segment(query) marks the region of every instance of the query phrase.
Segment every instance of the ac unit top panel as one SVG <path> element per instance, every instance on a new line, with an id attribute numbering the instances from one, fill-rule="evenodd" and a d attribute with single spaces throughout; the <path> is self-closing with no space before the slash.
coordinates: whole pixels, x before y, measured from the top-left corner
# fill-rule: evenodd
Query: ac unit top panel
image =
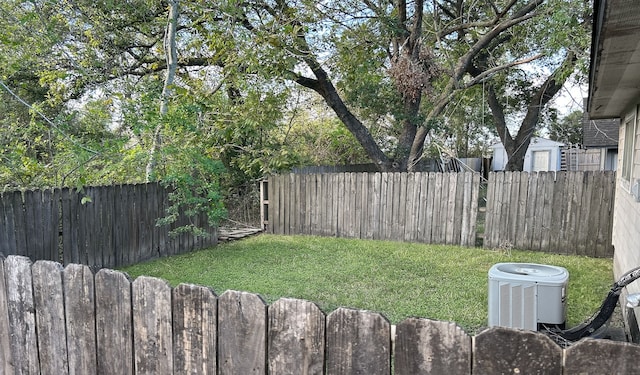
<path id="1" fill-rule="evenodd" d="M 563 267 L 530 263 L 498 263 L 491 267 L 489 271 L 489 279 L 512 282 L 531 282 L 543 285 L 562 285 L 566 283 L 568 279 L 568 271 Z"/>

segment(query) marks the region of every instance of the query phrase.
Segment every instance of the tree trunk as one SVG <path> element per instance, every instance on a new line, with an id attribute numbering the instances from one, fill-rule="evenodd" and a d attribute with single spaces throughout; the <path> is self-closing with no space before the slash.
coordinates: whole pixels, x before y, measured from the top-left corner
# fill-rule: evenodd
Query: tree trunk
<path id="1" fill-rule="evenodd" d="M 173 84 L 177 68 L 176 34 L 179 11 L 178 6 L 180 0 L 169 0 L 169 6 L 168 22 L 165 37 L 164 46 L 167 66 L 167 70 L 161 96 L 160 113 L 161 120 L 167 115 L 169 99 L 172 93 L 171 87 Z M 154 132 L 153 141 L 149 154 L 149 159 L 146 168 L 146 181 L 149 182 L 155 179 L 154 175 L 156 168 L 158 155 L 162 144 L 162 120 L 156 127 Z"/>
<path id="2" fill-rule="evenodd" d="M 569 52 L 562 63 L 535 92 L 528 105 L 527 112 L 514 139 L 510 133 L 506 125 L 503 106 L 498 100 L 495 88 L 492 84 L 487 84 L 487 95 L 488 103 L 492 113 L 497 131 L 507 153 L 508 160 L 505 170 L 510 171 L 522 171 L 524 168 L 524 158 L 537 126 L 541 109 L 553 98 L 562 87 L 566 79 L 567 75 L 560 74 L 566 71 L 572 71 L 577 61 L 577 57 L 573 52 Z"/>

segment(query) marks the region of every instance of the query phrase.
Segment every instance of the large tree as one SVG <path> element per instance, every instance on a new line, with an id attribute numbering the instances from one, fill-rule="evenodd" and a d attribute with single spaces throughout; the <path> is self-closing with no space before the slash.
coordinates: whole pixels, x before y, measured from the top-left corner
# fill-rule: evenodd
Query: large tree
<path id="1" fill-rule="evenodd" d="M 415 170 L 423 153 L 425 143 L 434 127 L 448 125 L 441 122 L 446 108 L 459 92 L 481 83 L 487 86 L 487 95 L 496 125 L 511 155 L 511 168 L 522 168 L 520 151 L 525 150 L 541 110 L 557 92 L 584 52 L 587 29 L 575 26 L 573 13 L 577 13 L 579 23 L 585 20 L 585 0 L 469 1 L 462 0 L 377 2 L 373 1 L 320 2 L 274 0 L 248 3 L 232 1 L 233 35 L 259 51 L 257 56 L 269 58 L 270 69 L 319 94 L 354 136 L 381 170 Z M 520 88 L 526 89 L 518 94 L 526 113 L 519 133 L 514 137 L 509 136 L 507 120 L 499 97 L 512 95 Z M 393 149 L 384 149 L 370 131 L 377 121 L 385 121 L 389 130 L 386 136 L 396 139 Z M 546 71 L 547 75 L 522 75 L 533 67 Z M 515 74 L 520 87 L 509 86 Z"/>
<path id="2" fill-rule="evenodd" d="M 170 13 L 172 3 L 150 0 L 134 0 L 123 2 L 8 0 L 1 5 L 5 46 L 12 46 L 0 51 L 2 79 L 12 88 L 30 81 L 32 87 L 44 91 L 33 101 L 61 126 L 68 123 L 58 115 L 76 111 L 78 103 L 91 102 L 89 94 L 99 94 L 102 101 L 112 99 L 113 123 L 121 134 L 128 136 L 140 151 L 135 157 L 144 168 L 162 140 L 168 152 L 176 145 L 199 147 L 203 154 L 221 158 L 227 166 L 254 176 L 269 170 L 269 165 L 286 166 L 284 137 L 275 136 L 286 123 L 291 101 L 286 99 L 292 85 L 298 85 L 318 94 L 381 170 L 415 170 L 418 166 L 426 145 L 438 132 L 450 126 L 452 100 L 484 92 L 500 135 L 510 133 L 518 110 L 527 114 L 513 143 L 524 146 L 536 125 L 539 114 L 582 56 L 586 30 L 576 26 L 585 19 L 586 0 L 501 0 L 489 1 L 447 0 L 386 2 L 367 0 L 331 1 L 289 0 L 225 0 L 214 2 L 180 1 L 179 18 Z M 157 160 L 170 162 L 173 156 L 160 153 Z M 96 162 L 102 158 L 88 155 L 80 159 Z M 33 79 L 29 81 L 19 78 L 27 71 Z M 172 75 L 172 84 L 161 84 Z M 510 150 L 508 137 L 503 140 Z M 186 127 L 184 121 L 195 121 Z"/>

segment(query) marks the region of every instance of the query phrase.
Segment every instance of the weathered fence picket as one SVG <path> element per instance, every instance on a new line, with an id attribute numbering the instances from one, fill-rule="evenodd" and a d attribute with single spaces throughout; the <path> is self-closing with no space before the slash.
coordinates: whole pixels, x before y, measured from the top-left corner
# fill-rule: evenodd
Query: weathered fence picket
<path id="1" fill-rule="evenodd" d="M 276 374 L 280 375 L 315 374 L 392 374 L 402 375 L 453 374 L 566 374 L 591 373 L 640 374 L 637 358 L 640 353 L 640 345 L 605 340 L 587 339 L 563 349 L 543 333 L 494 327 L 481 332 L 473 338 L 453 323 L 417 318 L 408 318 L 397 325 L 394 333 L 388 319 L 375 312 L 340 308 L 326 315 L 312 302 L 287 298 L 280 299 L 269 306 L 256 294 L 228 291 L 217 297 L 209 288 L 184 284 L 172 288 L 163 280 L 143 276 L 132 282 L 121 272 L 103 269 L 94 274 L 88 266 L 70 265 L 63 269 L 61 265 L 50 261 L 31 262 L 27 257 L 11 255 L 0 263 L 0 371 L 13 374 L 145 374 Z"/>
<path id="2" fill-rule="evenodd" d="M 97 365 L 95 297 L 94 276 L 88 266 L 75 264 L 71 264 L 66 266 L 63 272 L 63 279 L 65 315 L 65 322 L 75 322 L 66 326 L 69 374 L 90 374 L 97 373 Z"/>
<path id="3" fill-rule="evenodd" d="M 216 370 L 217 300 L 213 291 L 205 287 L 187 284 L 179 284 L 173 291 L 172 299 L 173 307 L 173 332 L 174 354 L 174 374 L 215 374 Z"/>
<path id="4" fill-rule="evenodd" d="M 268 310 L 268 341 L 267 345 L 268 351 L 267 356 L 269 360 L 269 374 L 276 375 L 296 374 L 315 375 L 322 375 L 324 367 L 325 339 L 325 315 L 316 305 L 310 302 L 296 299 L 282 298 L 272 304 Z"/>
<path id="5" fill-rule="evenodd" d="M 453 323 L 415 318 L 409 318 L 397 325 L 396 330 L 395 365 L 395 375 L 434 374 L 469 375 L 471 368 L 471 355 L 472 351 L 471 338 L 458 326 Z"/>
<path id="6" fill-rule="evenodd" d="M 220 375 L 242 374 L 253 375 L 266 375 L 266 369 L 267 305 L 259 296 L 245 292 L 227 291 L 220 296 L 218 302 L 218 366 Z"/>
<path id="7" fill-rule="evenodd" d="M 38 340 L 38 354 L 41 374 L 68 374 L 68 357 L 66 341 L 66 335 L 61 264 L 50 261 L 38 261 L 31 267 L 33 288 L 34 304 L 36 311 L 36 329 Z"/>
<path id="8" fill-rule="evenodd" d="M 621 361 L 620 358 L 638 358 L 640 355 L 640 346 L 622 342 L 608 341 L 586 339 L 566 349 L 565 374 L 636 374 L 640 373 L 640 367 L 636 361 Z"/>
<path id="9" fill-rule="evenodd" d="M 364 374 L 377 375 L 389 375 L 391 359 L 391 338 L 390 334 L 391 326 L 388 320 L 380 314 L 344 308 L 339 308 L 327 316 L 326 322 L 327 329 L 326 375 Z"/>
<path id="10" fill-rule="evenodd" d="M 520 331 L 518 335 L 514 335 L 511 329 L 495 327 L 477 334 L 473 342 L 473 374 L 491 375 L 496 374 L 562 374 L 562 360 L 563 350 L 547 336 L 531 331 Z"/>
<path id="11" fill-rule="evenodd" d="M 97 368 L 99 374 L 117 374 L 130 375 L 134 374 L 133 322 L 131 282 L 125 273 L 107 269 L 102 269 L 95 274 L 95 297 Z"/>
<path id="12" fill-rule="evenodd" d="M 36 333 L 36 308 L 34 299 L 31 264 L 30 259 L 20 256 L 11 256 L 2 262 L 4 267 L 5 281 L 6 308 L 8 313 L 9 331 L 7 335 L 9 339 L 9 348 L 5 347 L 1 349 L 5 354 L 1 356 L 9 359 L 16 374 L 40 374 L 40 368 L 38 350 L 38 337 Z"/>
<path id="13" fill-rule="evenodd" d="M 5 374 L 14 374 L 15 372 L 13 363 L 13 359 L 11 356 L 11 346 L 10 335 L 13 333 L 10 325 L 8 307 L 7 296 L 6 291 L 8 290 L 6 285 L 4 267 L 0 265 L 0 373 Z"/>

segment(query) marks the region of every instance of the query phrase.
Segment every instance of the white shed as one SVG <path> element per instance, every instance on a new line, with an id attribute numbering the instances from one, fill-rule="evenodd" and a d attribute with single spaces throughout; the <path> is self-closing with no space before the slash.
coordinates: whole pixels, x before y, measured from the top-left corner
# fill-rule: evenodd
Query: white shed
<path id="1" fill-rule="evenodd" d="M 525 156 L 523 170 L 527 172 L 552 171 L 558 171 L 561 167 L 561 148 L 565 144 L 540 137 L 533 137 L 528 148 Z M 501 142 L 490 146 L 493 150 L 492 171 L 503 171 L 508 161 L 506 150 Z"/>

